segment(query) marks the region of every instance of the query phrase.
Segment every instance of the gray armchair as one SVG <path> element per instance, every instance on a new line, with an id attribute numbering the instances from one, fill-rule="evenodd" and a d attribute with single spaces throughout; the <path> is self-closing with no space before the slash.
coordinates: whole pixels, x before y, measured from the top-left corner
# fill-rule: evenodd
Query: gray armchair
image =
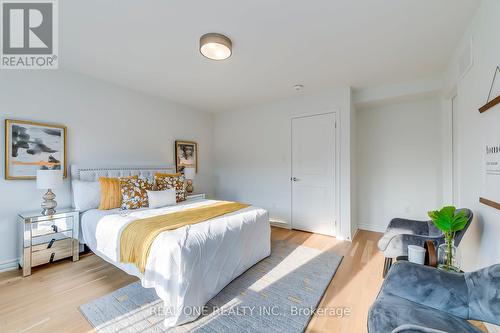
<path id="1" fill-rule="evenodd" d="M 394 218 L 389 224 L 383 237 L 379 240 L 378 245 L 380 251 L 384 252 L 385 259 L 383 275 L 385 277 L 392 264 L 393 259 L 402 256 L 407 256 L 408 245 L 416 245 L 424 247 L 426 240 L 432 240 L 436 248 L 444 242 L 444 234 L 438 229 L 437 229 L 432 221 L 418 221 L 398 218 Z M 471 210 L 467 209 L 458 209 L 457 212 L 464 211 L 468 217 L 468 221 L 464 229 L 456 233 L 455 240 L 455 244 L 457 247 L 460 243 L 473 218 L 473 214 Z"/>
<path id="2" fill-rule="evenodd" d="M 387 276 L 376 300 L 370 309 L 368 317 L 368 333 L 409 332 L 451 332 L 455 333 L 470 332 L 482 332 L 466 320 L 476 320 L 500 325 L 500 263 L 474 272 L 462 274 L 443 271 L 430 267 L 402 261 L 395 264 Z"/>

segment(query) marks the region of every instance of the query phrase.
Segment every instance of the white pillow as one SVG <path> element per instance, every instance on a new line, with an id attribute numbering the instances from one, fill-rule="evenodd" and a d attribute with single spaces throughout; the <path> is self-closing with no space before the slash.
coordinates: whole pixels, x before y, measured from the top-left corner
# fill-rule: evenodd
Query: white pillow
<path id="1" fill-rule="evenodd" d="M 176 193 L 175 189 L 171 188 L 173 189 L 169 189 L 161 191 L 153 191 L 147 190 L 149 208 L 157 208 L 167 206 L 176 205 Z"/>
<path id="2" fill-rule="evenodd" d="M 101 195 L 100 185 L 98 181 L 87 181 L 73 180 L 72 183 L 73 199 L 74 205 L 77 210 L 84 211 L 91 209 L 97 209 L 100 203 L 100 199 Z"/>

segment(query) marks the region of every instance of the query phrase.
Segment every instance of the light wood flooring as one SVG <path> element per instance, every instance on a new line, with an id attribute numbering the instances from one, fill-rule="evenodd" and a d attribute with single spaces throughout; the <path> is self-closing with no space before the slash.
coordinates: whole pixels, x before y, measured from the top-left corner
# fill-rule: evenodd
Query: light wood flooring
<path id="1" fill-rule="evenodd" d="M 92 327 L 80 313 L 77 307 L 92 300 L 122 287 L 137 280 L 92 254 L 81 256 L 80 261 L 74 263 L 69 260 L 64 260 L 44 267 L 34 268 L 31 276 L 23 278 L 20 270 L 0 273 L 0 332 L 93 332 Z M 367 313 L 377 294 L 382 282 L 383 255 L 379 252 L 376 245 L 382 234 L 360 230 L 352 242 L 340 241 L 332 237 L 285 229 L 272 228 L 272 238 L 323 250 L 332 248 L 340 255 L 345 257 L 326 291 L 320 304 L 321 308 L 348 308 L 351 314 L 343 317 L 333 316 L 314 316 L 308 327 L 307 332 L 366 332 L 366 323 Z"/>

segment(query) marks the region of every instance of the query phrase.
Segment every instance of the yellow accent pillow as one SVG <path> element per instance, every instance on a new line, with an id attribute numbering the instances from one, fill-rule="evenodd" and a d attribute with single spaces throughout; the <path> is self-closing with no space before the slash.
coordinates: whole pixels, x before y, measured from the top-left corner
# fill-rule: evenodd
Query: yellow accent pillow
<path id="1" fill-rule="evenodd" d="M 176 192 L 176 201 L 179 202 L 186 200 L 186 192 L 184 184 L 184 175 L 181 173 L 172 174 L 160 173 L 156 173 L 154 177 L 157 190 L 160 191 L 169 189 L 174 188 Z"/>
<path id="2" fill-rule="evenodd" d="M 101 210 L 108 210 L 122 207 L 121 206 L 122 199 L 120 183 L 120 178 L 114 178 L 100 177 L 99 180 L 101 191 L 101 198 L 100 203 L 98 208 Z M 134 176 L 130 177 L 123 177 L 123 179 L 132 178 L 136 178 L 139 176 Z"/>

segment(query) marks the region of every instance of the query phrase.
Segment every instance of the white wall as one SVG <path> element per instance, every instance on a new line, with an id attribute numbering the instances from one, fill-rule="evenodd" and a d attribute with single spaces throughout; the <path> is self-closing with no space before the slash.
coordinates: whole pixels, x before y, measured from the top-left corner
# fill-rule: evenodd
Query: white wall
<path id="1" fill-rule="evenodd" d="M 342 228 L 338 232 L 338 236 L 346 239 L 351 237 L 350 216 L 350 135 L 351 117 L 350 112 L 351 96 L 349 87 L 311 95 L 299 94 L 296 98 L 243 110 L 218 113 L 215 117 L 215 185 L 217 197 L 251 203 L 269 210 L 271 219 L 290 225 L 291 217 L 291 188 L 290 184 L 291 170 L 291 134 L 290 130 L 291 116 L 300 114 L 337 111 L 340 130 L 340 153 L 341 157 L 340 176 L 340 218 Z"/>
<path id="2" fill-rule="evenodd" d="M 478 108 L 485 103 L 496 66 L 500 65 L 500 45 L 499 41 L 500 21 L 500 0 L 483 0 L 481 5 L 448 67 L 446 78 L 446 91 L 456 90 L 458 97 L 458 139 L 460 147 L 457 166 L 460 171 L 459 197 L 461 206 L 466 206 L 474 210 L 476 218 L 461 243 L 461 247 L 465 270 L 471 270 L 500 262 L 500 211 L 490 207 L 480 204 L 478 200 L 482 193 L 483 175 L 483 163 L 484 135 L 489 131 L 495 130 L 500 132 L 500 106 L 483 114 L 478 113 Z M 458 58 L 466 44 L 473 38 L 473 50 L 474 64 L 472 68 L 463 78 L 459 78 L 458 63 Z"/>
<path id="3" fill-rule="evenodd" d="M 386 103 L 391 103 L 395 101 L 406 101 L 415 99 L 418 96 L 422 97 L 432 95 L 434 95 L 442 90 L 443 82 L 442 73 L 435 76 L 422 78 L 410 81 L 396 83 L 356 89 L 353 93 L 353 102 L 358 108 L 371 106 L 375 104 L 380 105 Z"/>
<path id="4" fill-rule="evenodd" d="M 357 197 L 359 228 L 376 231 L 384 231 L 391 218 L 398 217 L 428 220 L 427 211 L 441 207 L 442 199 L 441 123 L 441 105 L 438 97 L 427 97 L 402 102 L 390 103 L 357 109 Z"/>
<path id="5" fill-rule="evenodd" d="M 197 112 L 183 106 L 145 95 L 86 77 L 61 71 L 3 71 L 0 75 L 0 99 L 2 108 L 1 121 L 7 118 L 62 124 L 68 127 L 68 164 L 80 164 L 106 166 L 150 166 L 172 165 L 174 161 L 173 147 L 175 139 L 193 140 L 198 142 L 199 152 L 199 173 L 195 183 L 195 190 L 213 193 L 212 165 L 213 143 L 213 115 Z M 4 180 L 4 163 L 1 163 L 0 194 L 0 269 L 13 265 L 18 257 L 18 231 L 16 227 L 16 214 L 21 211 L 38 209 L 41 202 L 42 191 L 35 190 L 35 181 L 24 181 Z M 59 207 L 70 205 L 69 182 L 67 179 L 64 189 L 56 191 Z M 4 135 L 0 146 L 4 147 Z"/>

